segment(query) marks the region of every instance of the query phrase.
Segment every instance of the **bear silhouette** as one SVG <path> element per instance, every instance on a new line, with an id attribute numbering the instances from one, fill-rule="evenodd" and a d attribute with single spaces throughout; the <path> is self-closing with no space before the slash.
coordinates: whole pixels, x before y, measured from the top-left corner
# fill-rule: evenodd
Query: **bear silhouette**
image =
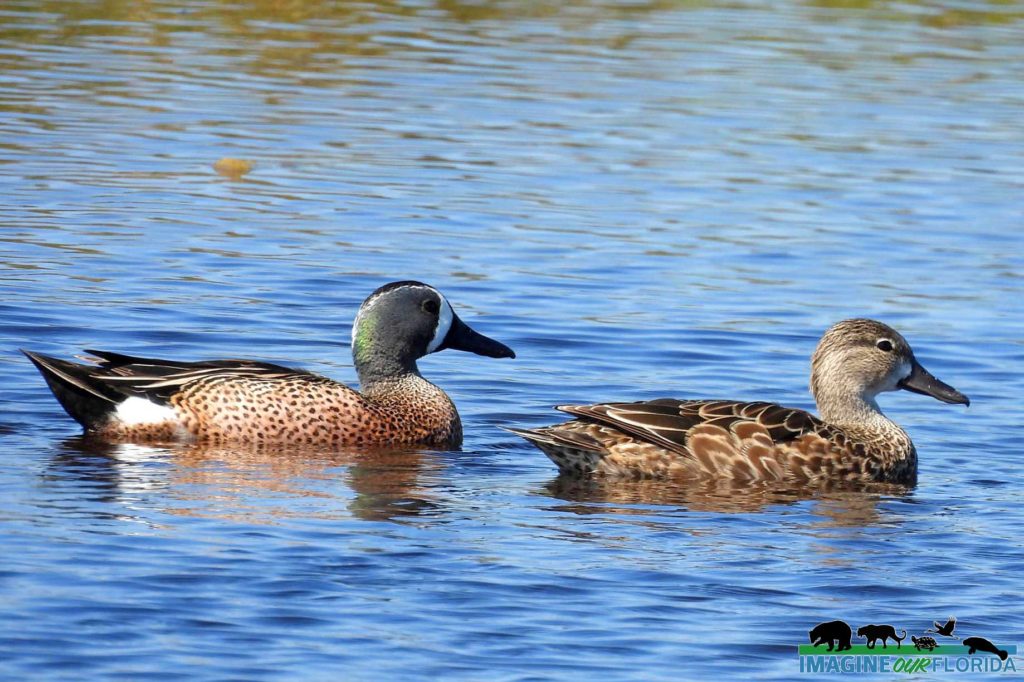
<path id="1" fill-rule="evenodd" d="M 812 646 L 816 647 L 823 643 L 828 643 L 828 651 L 833 651 L 837 642 L 838 645 L 837 651 L 850 650 L 851 646 L 852 630 L 848 624 L 839 620 L 819 624 L 809 631 L 809 638 Z"/>
<path id="2" fill-rule="evenodd" d="M 985 638 L 972 636 L 965 638 L 962 642 L 964 646 L 970 647 L 968 653 L 972 655 L 976 650 L 991 653 L 997 655 L 1001 660 L 1005 660 L 1008 656 L 1008 652 L 997 648 L 994 644 Z"/>
<path id="3" fill-rule="evenodd" d="M 865 625 L 857 629 L 857 636 L 862 637 L 868 640 L 867 645 L 869 649 L 875 648 L 877 639 L 882 639 L 883 643 L 883 648 L 887 648 L 887 639 L 891 638 L 897 641 L 898 648 L 901 648 L 901 642 L 906 638 L 907 634 L 905 630 L 902 631 L 902 637 L 897 637 L 896 632 L 894 627 L 890 625 Z"/>

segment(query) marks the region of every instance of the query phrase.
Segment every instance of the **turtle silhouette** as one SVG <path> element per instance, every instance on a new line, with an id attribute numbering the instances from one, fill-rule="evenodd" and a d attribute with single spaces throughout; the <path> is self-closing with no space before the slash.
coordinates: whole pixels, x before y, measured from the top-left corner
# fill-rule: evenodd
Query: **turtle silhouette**
<path id="1" fill-rule="evenodd" d="M 976 650 L 991 653 L 996 655 L 1002 660 L 1006 660 L 1008 656 L 1008 652 L 997 648 L 994 644 L 985 638 L 972 636 L 963 639 L 963 645 L 969 647 L 968 654 L 974 654 Z"/>
<path id="2" fill-rule="evenodd" d="M 924 631 L 927 632 L 932 632 L 940 635 L 957 639 L 961 639 L 953 634 L 953 631 L 956 625 L 956 619 L 954 616 L 950 616 L 946 623 L 943 625 L 936 621 L 933 623 L 934 629 L 930 628 Z"/>
<path id="3" fill-rule="evenodd" d="M 934 638 L 927 636 L 918 637 L 912 636 L 911 637 L 912 642 L 917 650 L 926 649 L 930 651 L 934 650 L 938 646 Z"/>

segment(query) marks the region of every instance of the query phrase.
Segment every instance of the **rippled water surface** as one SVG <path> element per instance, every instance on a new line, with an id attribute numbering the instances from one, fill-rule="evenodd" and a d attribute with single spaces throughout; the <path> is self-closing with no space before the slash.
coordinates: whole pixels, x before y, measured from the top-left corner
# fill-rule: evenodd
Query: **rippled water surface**
<path id="1" fill-rule="evenodd" d="M 13 2 L 0 6 L 0 361 L 5 378 L 0 387 L 0 676 L 12 679 L 571 679 L 794 678 L 797 644 L 822 620 L 891 623 L 914 632 L 955 613 L 961 632 L 1024 645 L 1021 437 L 1023 410 L 1024 6 L 1013 2 L 586 2 Z M 458 403 L 468 434 L 462 451 L 384 453 L 108 445 L 84 442 L 17 347 L 69 357 L 87 347 L 185 359 L 241 356 L 300 366 L 353 382 L 348 328 L 362 298 L 385 281 L 418 278 L 443 289 L 465 320 L 518 351 L 514 362 L 445 351 L 420 364 Z M 883 407 L 912 433 L 921 455 L 920 484 L 912 491 L 736 491 L 670 483 L 563 482 L 547 458 L 498 426 L 550 424 L 553 404 L 675 396 L 767 399 L 808 408 L 807 362 L 818 336 L 833 320 L 877 316 L 904 331 L 926 367 L 973 398 L 968 410 L 907 393 L 883 395 Z M 244 177 L 213 166 L 224 157 L 254 164 Z"/>

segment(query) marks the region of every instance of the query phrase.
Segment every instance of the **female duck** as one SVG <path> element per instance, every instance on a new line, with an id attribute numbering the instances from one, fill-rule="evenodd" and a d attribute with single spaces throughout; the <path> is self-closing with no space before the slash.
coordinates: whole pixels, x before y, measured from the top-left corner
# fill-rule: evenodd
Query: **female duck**
<path id="1" fill-rule="evenodd" d="M 91 434 L 118 440 L 181 440 L 298 443 L 345 446 L 409 446 L 460 447 L 463 428 L 454 404 L 442 390 L 419 375 L 416 361 L 427 354 L 450 348 L 496 358 L 515 357 L 511 349 L 470 329 L 454 312 L 447 300 L 435 289 L 419 282 L 403 281 L 381 286 L 364 301 L 353 324 L 352 353 L 363 393 L 321 375 L 271 364 L 240 360 L 180 362 L 132 357 L 109 352 L 87 351 L 98 358 L 98 366 L 78 364 L 26 351 L 65 410 Z"/>
<path id="2" fill-rule="evenodd" d="M 638 478 L 678 477 L 683 478 L 712 477 L 739 480 L 852 480 L 912 483 L 916 480 L 917 460 L 915 447 L 905 431 L 882 414 L 875 400 L 878 393 L 903 389 L 928 395 L 947 403 L 970 404 L 967 397 L 935 378 L 919 364 L 906 340 L 892 328 L 874 320 L 854 319 L 837 323 L 825 333 L 812 357 L 811 389 L 821 416 L 765 402 L 663 399 L 641 402 L 557 407 L 577 418 L 573 421 L 537 429 L 512 429 L 544 451 L 564 474 L 600 474 Z"/>

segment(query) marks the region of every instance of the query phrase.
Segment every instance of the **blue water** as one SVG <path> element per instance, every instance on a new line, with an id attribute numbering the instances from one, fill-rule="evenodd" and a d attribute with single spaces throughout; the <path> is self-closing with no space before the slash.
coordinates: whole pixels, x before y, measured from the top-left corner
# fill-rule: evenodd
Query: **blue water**
<path id="1" fill-rule="evenodd" d="M 545 679 L 791 679 L 799 675 L 796 647 L 818 621 L 889 622 L 914 634 L 954 613 L 960 634 L 979 634 L 999 644 L 1024 643 L 1021 430 L 1024 414 L 1024 200 L 1024 14 L 1018 5 L 967 0 L 941 8 L 907 3 L 397 3 L 23 2 L 0 7 L 0 402 L 0 677 L 12 679 L 210 680 Z M 18 347 L 69 357 L 88 347 L 182 359 L 248 357 L 304 367 L 352 382 L 348 327 L 361 300 L 384 281 L 419 278 L 443 290 L 467 322 L 518 351 L 513 362 L 444 351 L 421 362 L 421 370 L 453 396 L 466 426 L 462 452 L 375 453 L 84 444 Z M 905 393 L 883 396 L 883 408 L 910 431 L 921 455 L 920 483 L 913 491 L 835 493 L 739 491 L 656 482 L 560 482 L 545 456 L 497 427 L 551 424 L 554 404 L 673 396 L 766 399 L 809 409 L 808 358 L 820 333 L 836 319 L 875 316 L 905 333 L 925 367 L 972 398 L 969 410 Z M 239 179 L 218 175 L 212 165 L 224 156 L 250 161 L 254 169 Z"/>

